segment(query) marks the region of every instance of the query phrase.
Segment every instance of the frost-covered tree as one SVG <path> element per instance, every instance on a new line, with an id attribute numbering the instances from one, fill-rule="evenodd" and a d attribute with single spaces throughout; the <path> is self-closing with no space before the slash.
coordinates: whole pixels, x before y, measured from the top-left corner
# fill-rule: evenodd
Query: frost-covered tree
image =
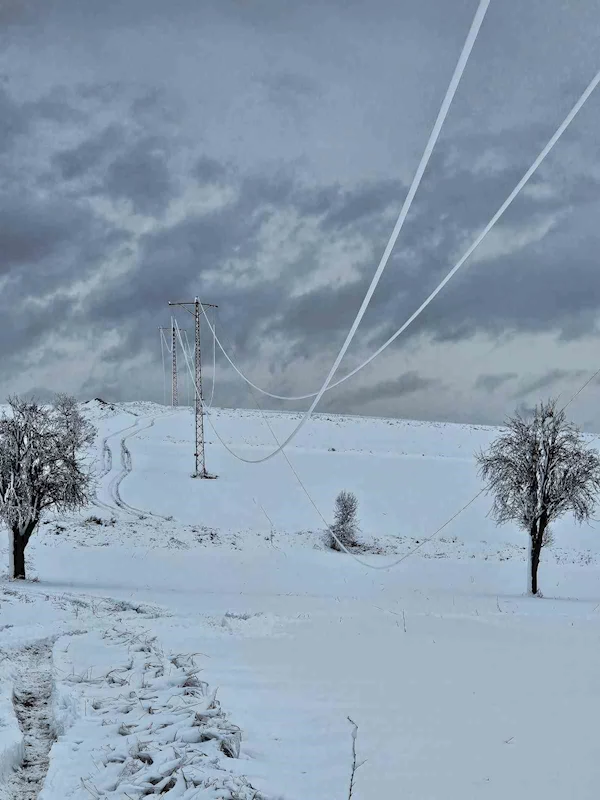
<path id="1" fill-rule="evenodd" d="M 11 577 L 25 579 L 25 550 L 32 534 L 47 510 L 62 512 L 77 510 L 88 503 L 91 484 L 91 475 L 84 462 L 84 450 L 94 442 L 95 429 L 82 415 L 74 399 L 66 395 L 59 395 L 52 406 L 42 405 L 35 401 L 16 397 L 9 398 L 9 411 L 0 418 L 0 517 L 8 527 L 10 543 L 9 552 Z"/>
<path id="2" fill-rule="evenodd" d="M 337 497 L 335 503 L 334 522 L 330 527 L 329 531 L 330 537 L 330 547 L 339 551 L 343 549 L 339 542 L 343 544 L 344 547 L 349 548 L 356 545 L 356 539 L 358 531 L 358 522 L 357 518 L 358 500 L 354 494 L 346 491 L 341 491 Z"/>
<path id="3" fill-rule="evenodd" d="M 551 542 L 550 525 L 566 513 L 571 512 L 578 523 L 589 520 L 593 512 L 600 487 L 600 456 L 597 451 L 589 447 L 578 428 L 567 420 L 563 410 L 558 410 L 553 399 L 536 407 L 532 415 L 527 417 L 517 413 L 506 421 L 506 429 L 492 444 L 488 450 L 477 455 L 481 475 L 488 485 L 486 490 L 495 496 L 491 512 L 498 525 L 514 521 L 529 534 L 528 590 L 533 595 L 539 594 L 537 575 L 542 548 Z"/>

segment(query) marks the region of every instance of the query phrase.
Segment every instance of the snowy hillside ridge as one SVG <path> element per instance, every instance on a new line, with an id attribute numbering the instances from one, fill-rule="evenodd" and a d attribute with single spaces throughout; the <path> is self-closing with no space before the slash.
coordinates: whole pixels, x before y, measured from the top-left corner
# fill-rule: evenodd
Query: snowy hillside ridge
<path id="1" fill-rule="evenodd" d="M 366 416 L 316 411 L 311 416 L 311 423 L 332 423 L 336 425 L 368 427 L 384 425 L 388 427 L 431 428 L 438 428 L 483 431 L 497 431 L 499 426 L 436 421 L 427 421 L 377 416 Z M 80 407 L 92 421 L 125 412 L 137 416 L 171 414 L 173 410 L 172 406 L 146 401 L 110 402 L 97 398 L 80 403 Z M 260 410 L 248 408 L 214 408 L 205 417 L 211 415 L 217 418 L 243 418 L 260 420 L 264 417 L 270 421 L 277 420 L 287 420 L 294 424 L 304 417 L 302 412 L 279 410 Z M 181 405 L 177 409 L 193 415 L 193 407 Z M 267 426 L 264 427 L 266 437 L 270 436 Z"/>
<path id="2" fill-rule="evenodd" d="M 275 547 L 286 551 L 300 547 L 323 549 L 325 540 L 323 521 L 314 511 L 282 457 L 258 466 L 237 461 L 216 441 L 209 423 L 205 424 L 208 468 L 220 476 L 215 482 L 192 481 L 193 411 L 187 407 L 173 408 L 145 402 L 110 404 L 95 400 L 81 406 L 98 429 L 95 463 L 100 479 L 94 508 L 66 524 L 60 521 L 43 527 L 38 540 L 49 546 L 67 540 L 90 546 L 122 545 L 149 548 L 195 549 L 215 546 L 236 548 Z M 499 429 L 485 426 L 322 414 L 314 417 L 287 449 L 291 460 L 326 519 L 332 519 L 334 499 L 342 489 L 357 494 L 361 544 L 367 552 L 384 555 L 401 555 L 418 546 L 417 558 L 525 560 L 527 543 L 520 532 L 510 527 L 497 528 L 488 517 L 490 501 L 485 495 L 428 544 L 422 542 L 482 488 L 473 454 L 493 441 Z M 211 418 L 220 435 L 241 456 L 274 448 L 273 436 L 259 411 L 226 409 L 212 411 Z M 594 530 L 577 528 L 567 519 L 556 526 L 554 548 L 543 555 L 557 563 L 596 563 L 599 547 Z M 281 440 L 302 416 L 298 413 L 264 412 L 277 437 Z"/>
<path id="3" fill-rule="evenodd" d="M 290 551 L 325 549 L 325 527 L 281 456 L 262 465 L 243 464 L 227 453 L 206 424 L 208 468 L 219 476 L 216 481 L 193 480 L 193 411 L 188 407 L 173 408 L 146 402 L 112 404 L 97 399 L 81 405 L 98 432 L 89 459 L 98 481 L 92 505 L 75 515 L 45 518 L 26 553 L 35 575 L 36 552 L 67 545 L 88 548 L 137 548 L 145 553 L 158 548 L 187 551 L 213 549 Z M 410 559 L 488 560 L 494 562 L 526 560 L 526 541 L 522 533 L 510 526 L 497 528 L 489 518 L 490 499 L 484 495 L 432 540 L 422 543 L 482 488 L 473 454 L 494 439 L 498 429 L 478 426 L 328 415 L 315 416 L 289 448 L 287 453 L 325 518 L 333 521 L 334 499 L 344 489 L 358 496 L 359 546 L 375 561 L 414 551 Z M 273 448 L 272 436 L 260 413 L 246 410 L 217 410 L 211 416 L 221 435 L 240 455 Z M 600 544 L 595 525 L 578 528 L 567 517 L 555 527 L 555 545 L 544 553 L 544 560 L 560 564 L 599 564 Z M 280 439 L 292 428 L 300 415 L 268 412 L 270 424 Z M 0 575 L 6 571 L 7 539 L 0 535 Z"/>

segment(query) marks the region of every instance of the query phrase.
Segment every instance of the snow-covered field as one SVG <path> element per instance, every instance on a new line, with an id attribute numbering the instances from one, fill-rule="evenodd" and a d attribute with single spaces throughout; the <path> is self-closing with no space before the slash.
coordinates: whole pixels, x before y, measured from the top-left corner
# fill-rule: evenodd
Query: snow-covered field
<path id="1" fill-rule="evenodd" d="M 86 407 L 99 431 L 96 458 L 100 478 L 95 506 L 74 517 L 48 520 L 29 547 L 31 584 L 0 582 L 0 799 L 15 800 L 39 796 L 44 800 L 157 796 L 187 800 L 210 798 L 348 800 L 353 719 L 358 726 L 358 760 L 354 799 L 477 800 L 595 798 L 600 780 L 598 639 L 600 618 L 600 541 L 596 527 L 577 529 L 568 518 L 555 527 L 555 546 L 544 554 L 540 575 L 544 600 L 525 597 L 526 540 L 516 529 L 497 529 L 486 516 L 490 502 L 485 496 L 393 570 L 372 570 L 322 547 L 322 523 L 281 456 L 259 465 L 242 464 L 227 453 L 208 428 L 208 470 L 219 475 L 215 481 L 191 480 L 193 414 L 140 403 L 112 407 L 93 402 Z M 416 547 L 480 489 L 472 454 L 494 437 L 490 428 L 326 416 L 313 418 L 288 450 L 289 457 L 322 513 L 329 518 L 336 494 L 344 488 L 358 495 L 363 541 L 386 554 L 363 557 L 378 566 Z M 274 443 L 261 415 L 247 411 L 215 411 L 212 418 L 221 435 L 241 456 L 263 455 Z M 268 414 L 276 436 L 283 437 L 297 421 L 298 415 Z M 6 562 L 6 539 L 0 557 Z"/>

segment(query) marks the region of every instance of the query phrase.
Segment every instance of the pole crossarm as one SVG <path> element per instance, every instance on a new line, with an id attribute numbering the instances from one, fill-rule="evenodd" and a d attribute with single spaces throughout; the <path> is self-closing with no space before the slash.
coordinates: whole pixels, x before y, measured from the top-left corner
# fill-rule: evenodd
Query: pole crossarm
<path id="1" fill-rule="evenodd" d="M 195 313 L 186 306 L 195 306 L 196 300 L 192 301 L 188 301 L 168 302 L 168 306 L 178 306 L 182 307 L 192 315 Z M 218 305 L 197 301 L 200 305 L 206 308 L 218 308 Z"/>

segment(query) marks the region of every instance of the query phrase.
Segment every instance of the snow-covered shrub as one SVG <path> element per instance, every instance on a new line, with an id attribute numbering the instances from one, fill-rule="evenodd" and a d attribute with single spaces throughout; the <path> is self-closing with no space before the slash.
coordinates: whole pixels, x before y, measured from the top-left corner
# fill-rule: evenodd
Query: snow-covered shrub
<path id="1" fill-rule="evenodd" d="M 333 549 L 340 551 L 344 548 L 350 548 L 356 545 L 356 541 L 358 530 L 357 509 L 358 511 L 358 501 L 356 497 L 353 493 L 345 491 L 341 491 L 338 495 L 335 502 L 334 522 L 329 529 L 329 546 Z"/>

